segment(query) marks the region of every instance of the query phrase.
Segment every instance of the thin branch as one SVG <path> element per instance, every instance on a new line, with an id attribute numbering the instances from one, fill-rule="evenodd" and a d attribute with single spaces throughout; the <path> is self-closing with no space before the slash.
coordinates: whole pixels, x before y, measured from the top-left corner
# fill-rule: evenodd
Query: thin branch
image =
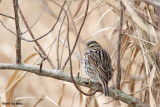
<path id="1" fill-rule="evenodd" d="M 59 7 L 63 9 L 63 11 L 67 15 L 67 21 L 69 21 L 69 18 L 65 10 L 64 10 L 64 8 L 62 8 L 62 6 L 53 0 L 49 0 L 55 4 Z M 62 52 L 61 52 L 61 59 L 60 60 L 57 60 L 57 64 L 59 63 L 59 65 L 57 65 L 59 68 L 61 68 L 61 63 L 62 63 L 62 55 L 63 55 L 64 44 L 63 43 Z M 60 37 L 57 39 L 58 40 L 58 42 L 57 42 L 57 46 L 60 44 L 58 43 L 60 38 Z M 57 51 L 57 55 L 58 55 L 58 51 Z M 67 22 L 68 24 L 69 22 Z M 59 58 L 56 58 L 59 59 Z M 57 48 L 58 49 L 58 47 Z M 58 61 L 60 61 L 58 62 Z M 62 24 L 61 24 L 62 25 Z M 57 56 L 58 57 L 58 56 Z"/>
<path id="2" fill-rule="evenodd" d="M 19 22 L 18 9 L 18 0 L 13 0 L 13 4 L 15 17 L 16 33 L 17 37 L 16 35 L 16 63 L 19 64 L 21 63 L 21 36 Z"/>
<path id="3" fill-rule="evenodd" d="M 76 25 L 76 21 L 75 21 L 71 11 L 71 9 L 69 9 L 68 13 L 71 20 L 70 21 L 70 25 L 71 23 L 70 28 L 73 32 L 75 37 L 75 39 L 78 34 Z M 80 38 L 77 44 L 78 44 L 78 48 L 77 46 L 78 50 L 78 51 L 80 55 L 79 54 L 81 60 L 82 57 L 82 54 L 80 45 L 79 44 L 81 40 L 82 42 L 81 38 Z M 74 52 L 73 53 L 74 55 Z"/>
<path id="4" fill-rule="evenodd" d="M 60 70 L 47 70 L 49 69 L 42 68 L 42 72 L 40 74 L 39 71 L 39 67 L 37 66 L 35 66 L 27 64 L 22 64 L 24 63 L 18 64 L 12 64 L 0 63 L 0 69 L 4 69 L 17 70 L 28 71 L 26 72 L 34 73 L 40 76 L 51 77 L 56 79 L 65 81 L 70 82 L 72 82 L 71 76 L 67 73 L 64 72 Z M 149 107 L 149 105 L 147 104 L 145 104 L 138 99 L 123 92 L 123 91 L 113 88 L 111 88 L 109 87 L 110 98 L 111 96 L 114 99 L 118 99 L 125 103 L 129 104 L 130 106 L 137 107 Z M 82 78 L 78 76 L 77 78 L 77 76 L 73 76 L 74 80 L 75 80 L 76 84 L 86 87 L 93 89 L 91 90 L 98 89 L 98 92 L 103 92 L 101 84 L 96 82 L 90 81 L 90 85 L 88 79 Z M 0 95 L 1 96 L 3 93 Z"/>
<path id="5" fill-rule="evenodd" d="M 62 43 L 63 44 L 61 54 L 59 64 L 60 62 L 60 67 L 61 69 L 62 60 L 64 48 L 64 46 L 68 48 L 68 45 L 65 43 L 67 39 L 67 36 L 64 41 L 60 36 L 58 40 L 60 40 Z M 77 54 L 78 53 L 74 51 L 73 54 L 77 57 L 80 62 L 82 62 L 80 56 Z M 51 0 L 53 3 L 60 7 L 62 7 L 62 6 L 53 0 Z M 69 19 L 68 15 L 63 7 L 63 10 L 65 13 L 68 19 L 67 20 L 68 22 L 66 23 L 70 23 L 69 22 L 68 18 Z M 71 47 L 70 49 L 72 49 Z M 68 30 L 68 29 L 67 28 L 67 30 Z M 64 31 L 63 30 L 63 32 L 64 32 Z M 62 33 L 61 32 L 61 34 L 62 34 Z"/>
<path id="6" fill-rule="evenodd" d="M 87 96 L 90 96 L 94 95 L 97 91 L 97 89 L 94 89 L 93 93 L 88 94 L 82 91 L 78 86 L 75 81 L 73 76 L 72 67 L 71 54 L 70 50 L 69 37 L 67 36 L 68 47 L 69 53 L 69 58 L 70 62 L 69 60 L 70 64 L 70 72 L 72 81 L 74 84 L 74 85 L 78 90 L 79 91 L 83 94 Z M 88 1 L 89 1 L 90 0 L 88 0 Z M 78 77 L 79 77 L 79 76 L 78 75 Z"/>
<path id="7" fill-rule="evenodd" d="M 38 18 L 33 24 L 30 28 L 31 30 L 33 28 L 42 16 L 44 13 L 48 5 L 47 3 L 47 5 L 44 9 L 43 11 Z M 33 40 L 28 40 L 21 36 L 21 38 L 25 39 L 25 40 L 30 42 L 31 41 Z M 25 33 L 29 31 L 27 30 L 25 31 L 20 35 L 26 34 Z"/>
<path id="8" fill-rule="evenodd" d="M 63 12 L 65 12 L 64 17 L 63 16 L 62 22 L 60 26 L 57 38 L 57 69 L 60 69 L 60 65 L 59 52 L 59 40 L 61 32 L 62 27 L 65 19 L 66 17 L 66 15 L 68 19 L 67 12 L 67 11 L 71 3 L 71 0 L 70 0 L 68 5 L 65 11 Z M 68 21 L 69 24 L 69 21 L 67 18 Z M 66 3 L 66 0 L 65 1 Z"/>
<path id="9" fill-rule="evenodd" d="M 48 61 L 52 68 L 53 69 L 55 69 L 55 67 L 53 63 L 52 62 L 48 56 L 47 58 L 47 55 L 41 46 L 38 41 L 35 41 L 36 44 L 43 54 L 47 59 L 47 61 Z M 35 38 L 27 23 L 24 16 L 23 15 L 22 11 L 21 10 L 19 6 L 19 12 L 26 27 L 30 34 L 33 40 Z M 60 13 L 61 15 L 61 10 Z"/>
<path id="10" fill-rule="evenodd" d="M 11 16 L 0 13 L 0 15 L 11 19 L 15 20 L 15 18 Z"/>
<path id="11" fill-rule="evenodd" d="M 40 56 L 41 58 L 41 62 L 37 65 L 40 65 L 40 69 L 39 72 L 41 73 L 43 65 L 43 63 L 47 58 L 48 56 L 45 57 L 42 53 L 43 52 L 39 52 L 34 46 L 34 48 Z"/>
<path id="12" fill-rule="evenodd" d="M 64 46 L 67 48 L 69 48 L 67 44 L 65 42 L 67 38 L 66 38 L 64 41 L 61 37 L 60 40 L 63 44 L 63 45 L 62 49 Z M 82 63 L 82 60 L 76 51 L 73 52 L 73 53 L 77 58 L 79 61 L 80 62 Z M 61 59 L 60 62 L 62 60 L 62 56 L 64 55 L 61 55 Z M 72 50 L 72 48 L 69 49 Z M 62 51 L 63 51 L 64 50 L 62 50 Z"/>
<path id="13" fill-rule="evenodd" d="M 116 79 L 117 87 L 116 85 L 117 89 L 120 89 L 121 75 L 121 70 L 120 57 L 121 41 L 122 32 L 123 20 L 123 5 L 121 0 L 120 1 L 120 23 L 119 34 L 118 47 L 118 53 L 117 57 L 118 57 L 117 61 L 117 65 L 118 71 Z"/>
<path id="14" fill-rule="evenodd" d="M 32 40 L 24 39 L 26 38 L 21 37 L 21 39 L 26 41 L 29 42 L 34 42 L 43 38 L 52 32 L 57 24 L 60 18 L 60 16 L 62 12 L 62 8 L 61 9 L 58 16 L 56 21 L 51 29 L 45 34 L 37 38 L 33 37 L 35 38 L 32 38 Z M 22 18 L 25 24 L 27 29 L 29 32 L 30 34 L 31 31 L 26 21 L 26 20 L 23 19 L 25 19 L 19 6 L 19 13 L 20 13 Z M 62 7 L 65 7 L 64 6 L 64 4 L 66 3 L 64 3 Z M 32 33 L 31 37 L 33 35 Z M 23 16 L 24 17 L 22 17 L 22 16 Z M 26 24 L 27 24 L 27 25 L 26 26 Z"/>
<path id="15" fill-rule="evenodd" d="M 76 10 L 76 12 L 73 17 L 75 17 L 79 12 L 84 2 L 84 0 L 81 0 Z"/>
<path id="16" fill-rule="evenodd" d="M 64 47 L 67 46 L 66 42 L 67 38 L 66 36 L 65 40 L 62 40 L 60 37 L 60 40 L 63 44 L 61 53 L 60 60 L 60 69 L 62 65 L 63 51 L 64 53 Z M 68 46 L 67 48 L 69 48 Z"/>
<path id="17" fill-rule="evenodd" d="M 72 72 L 72 60 L 71 60 L 71 50 L 70 50 L 70 42 L 69 42 L 69 23 L 68 23 L 68 26 L 67 26 L 67 43 L 68 43 L 69 61 L 70 62 L 70 74 L 71 74 L 71 79 L 72 79 L 72 81 L 74 83 L 74 85 L 77 88 L 78 91 L 80 91 L 83 94 L 87 96 L 91 96 L 94 95 L 97 92 L 97 89 L 93 91 L 93 93 L 90 94 L 88 94 L 84 92 L 78 87 L 78 85 L 76 84 L 75 80 L 74 81 L 73 72 Z M 89 7 L 89 0 L 87 0 L 87 7 Z M 78 77 L 79 77 L 79 74 Z M 69 22 L 69 21 L 68 22 Z"/>
<path id="18" fill-rule="evenodd" d="M 0 19 L 0 21 L 4 28 L 5 28 L 10 32 L 15 35 L 16 35 L 13 31 L 6 27 L 2 21 Z"/>
<path id="19" fill-rule="evenodd" d="M 48 50 L 48 55 L 47 55 L 48 57 L 53 47 L 53 43 L 54 44 L 56 40 L 56 36 L 52 42 L 48 47 L 50 47 L 49 52 Z"/>
<path id="20" fill-rule="evenodd" d="M 71 51 L 71 57 L 73 53 L 73 51 L 74 51 L 78 41 L 80 34 L 86 19 L 88 11 L 89 5 L 88 1 L 87 4 L 87 5 L 84 17 L 82 24 L 80 27 L 79 31 L 77 35 L 77 37 L 74 44 L 73 49 Z M 64 70 L 65 67 L 69 60 L 69 57 L 68 57 L 64 64 L 62 68 Z"/>

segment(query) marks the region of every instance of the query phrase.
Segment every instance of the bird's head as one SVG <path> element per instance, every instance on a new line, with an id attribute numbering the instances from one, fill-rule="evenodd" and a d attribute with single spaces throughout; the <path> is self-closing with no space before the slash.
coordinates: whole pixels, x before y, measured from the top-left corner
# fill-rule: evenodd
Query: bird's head
<path id="1" fill-rule="evenodd" d="M 89 41 L 86 45 L 86 50 L 88 50 L 92 52 L 95 51 L 102 49 L 101 48 L 100 44 L 95 41 Z"/>

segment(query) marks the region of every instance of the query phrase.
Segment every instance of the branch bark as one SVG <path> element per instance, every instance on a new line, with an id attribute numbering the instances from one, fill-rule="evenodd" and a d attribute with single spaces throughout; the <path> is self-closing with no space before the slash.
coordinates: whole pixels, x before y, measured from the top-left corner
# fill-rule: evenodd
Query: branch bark
<path id="1" fill-rule="evenodd" d="M 119 34 L 118 47 L 118 54 L 117 65 L 118 71 L 116 80 L 117 84 L 117 89 L 120 89 L 121 75 L 121 69 L 120 56 L 121 42 L 122 31 L 123 21 L 123 5 L 121 0 L 120 1 L 120 23 Z"/>
<path id="2" fill-rule="evenodd" d="M 4 69 L 19 70 L 26 71 L 32 73 L 34 73 L 40 76 L 50 77 L 60 80 L 66 81 L 68 82 L 72 82 L 71 76 L 67 73 L 66 73 L 61 70 L 51 70 L 43 68 L 42 69 L 41 74 L 39 71 L 39 66 L 35 66 L 22 63 L 20 64 L 12 64 L 0 63 L 0 69 Z M 113 97 L 111 98 L 118 100 L 116 99 L 120 100 L 125 103 L 129 104 L 130 106 L 137 107 L 149 107 L 149 105 L 147 104 L 145 104 L 138 99 L 127 94 L 120 90 L 113 88 L 109 88 L 110 97 Z M 76 83 L 76 84 L 86 87 L 93 89 L 91 90 L 99 89 L 96 91 L 104 93 L 103 92 L 102 87 L 100 83 L 98 83 L 90 81 L 90 85 L 88 79 L 83 78 L 75 76 L 73 76 Z"/>
<path id="3" fill-rule="evenodd" d="M 21 39 L 20 35 L 21 37 L 20 30 L 19 22 L 18 11 L 18 0 L 13 0 L 13 4 L 15 17 L 16 33 L 17 37 L 16 35 L 16 63 L 19 64 L 21 63 Z"/>

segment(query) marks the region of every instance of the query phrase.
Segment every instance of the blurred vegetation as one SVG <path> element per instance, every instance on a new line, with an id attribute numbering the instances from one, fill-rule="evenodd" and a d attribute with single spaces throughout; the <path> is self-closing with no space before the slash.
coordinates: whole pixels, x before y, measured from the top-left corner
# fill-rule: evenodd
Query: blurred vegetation
<path id="1" fill-rule="evenodd" d="M 148 2 L 142 0 L 133 1 L 135 0 L 122 0 L 124 7 L 124 14 L 121 47 L 121 62 L 122 76 L 121 87 L 122 91 L 139 99 L 143 102 L 150 105 L 152 107 L 160 106 L 160 43 L 159 45 L 160 38 L 159 34 L 160 26 L 160 6 L 151 4 L 152 0 Z M 38 76 L 27 72 L 6 70 L 1 70 L 0 75 L 0 102 L 3 107 L 2 102 L 21 102 L 26 107 L 35 106 L 42 107 L 46 106 L 51 107 L 57 106 L 66 107 L 88 107 L 123 106 L 121 107 L 130 106 L 124 103 L 116 101 L 109 97 L 105 97 L 100 93 L 96 93 L 93 97 L 88 97 L 83 95 L 77 91 L 73 84 L 57 80 L 51 78 Z M 72 57 L 73 68 L 73 72 L 76 76 L 80 72 L 80 76 L 88 78 L 81 70 L 81 63 L 79 60 L 83 55 L 86 41 L 95 40 L 100 43 L 105 50 L 110 54 L 112 60 L 112 64 L 114 68 L 114 75 L 111 82 L 109 82 L 109 86 L 116 85 L 117 63 L 117 43 L 119 30 L 120 8 L 118 0 L 90 0 L 88 14 L 77 45 Z M 52 27 L 56 21 L 61 8 L 55 3 L 58 3 L 61 7 L 64 1 L 65 0 L 19 0 L 19 5 L 28 24 L 31 28 L 33 34 L 38 37 L 48 32 Z M 2 0 L 0 3 L 0 13 L 4 15 L 0 15 L 0 63 L 15 63 L 16 55 L 15 46 L 16 36 L 11 32 L 16 32 L 14 19 L 3 16 L 5 15 L 14 17 L 14 12 L 12 0 Z M 78 30 L 83 20 L 86 7 L 86 0 L 72 0 L 71 4 L 67 12 L 71 24 L 70 33 L 70 44 L 72 49 L 74 44 Z M 63 12 L 54 30 L 45 37 L 38 41 L 47 54 L 49 52 L 49 57 L 53 63 L 57 68 L 57 37 L 65 13 Z M 30 42 L 22 41 L 22 60 L 26 63 L 36 65 L 40 63 L 41 59 L 39 55 L 33 47 L 37 47 L 34 42 Z M 67 32 L 67 20 L 65 19 L 60 33 L 59 54 L 61 64 L 61 68 L 68 56 L 68 48 L 64 44 Z M 25 32 L 27 30 L 19 13 L 20 21 L 20 26 L 21 32 Z M 50 69 L 52 69 L 48 62 L 44 61 L 43 67 Z M 68 63 L 63 71 L 69 73 L 70 68 Z M 31 40 L 30 34 L 26 32 L 23 37 Z M 91 92 L 91 90 L 87 88 L 81 87 L 85 92 Z M 160 1 L 153 0 L 153 3 L 155 2 L 160 3 Z M 67 4 L 63 7 L 66 9 L 68 5 Z"/>

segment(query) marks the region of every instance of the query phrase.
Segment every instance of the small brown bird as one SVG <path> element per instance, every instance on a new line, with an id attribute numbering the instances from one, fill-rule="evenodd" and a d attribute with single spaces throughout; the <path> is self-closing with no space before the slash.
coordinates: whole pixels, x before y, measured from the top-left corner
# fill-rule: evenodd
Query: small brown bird
<path id="1" fill-rule="evenodd" d="M 112 65 L 111 64 L 111 60 L 109 54 L 102 48 L 100 44 L 95 41 L 91 41 L 86 44 L 86 48 L 83 60 L 82 68 L 85 73 L 86 74 L 90 77 L 92 81 L 99 82 L 102 84 L 103 90 L 104 95 L 107 96 L 109 95 L 108 86 L 108 81 L 110 81 L 112 77 L 113 71 Z"/>

